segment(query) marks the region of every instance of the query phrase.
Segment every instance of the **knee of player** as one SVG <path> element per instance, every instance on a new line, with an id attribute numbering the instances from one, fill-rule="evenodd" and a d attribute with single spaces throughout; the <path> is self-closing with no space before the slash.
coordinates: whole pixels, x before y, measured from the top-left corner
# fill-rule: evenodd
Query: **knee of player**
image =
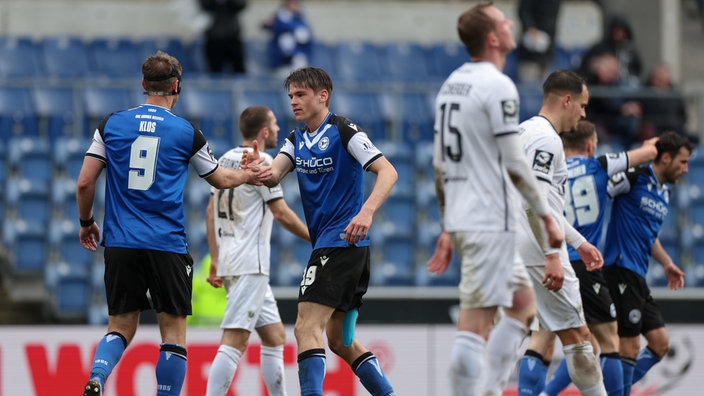
<path id="1" fill-rule="evenodd" d="M 328 345 L 331 351 L 337 355 L 341 355 L 345 349 L 349 347 L 345 347 L 341 335 L 339 336 L 328 334 Z"/>
<path id="2" fill-rule="evenodd" d="M 648 348 L 650 348 L 659 358 L 663 358 L 669 351 L 670 347 L 669 338 L 666 332 L 664 335 L 648 343 Z"/>

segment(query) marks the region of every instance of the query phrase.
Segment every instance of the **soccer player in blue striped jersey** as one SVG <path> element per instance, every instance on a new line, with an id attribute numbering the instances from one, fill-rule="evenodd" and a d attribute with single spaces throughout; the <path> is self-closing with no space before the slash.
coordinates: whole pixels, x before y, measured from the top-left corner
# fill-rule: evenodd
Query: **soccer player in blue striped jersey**
<path id="1" fill-rule="evenodd" d="M 100 341 L 95 353 L 89 379 L 84 388 L 83 396 L 101 396 L 106 380 L 136 333 L 141 311 L 152 308 L 156 311 L 162 342 L 156 367 L 157 395 L 180 395 L 186 369 L 186 316 L 191 314 L 192 268 L 193 263 L 186 241 L 183 194 L 190 163 L 199 175 L 217 188 L 230 188 L 246 183 L 261 185 L 260 178 L 268 178 L 271 174 L 264 167 L 258 175 L 251 170 L 231 170 L 219 167 L 201 131 L 192 124 L 170 112 L 179 99 L 182 68 L 177 59 L 163 52 L 159 52 L 145 60 L 142 67 L 142 86 L 147 96 L 145 103 L 131 109 L 114 112 L 103 119 L 96 129 L 78 178 L 76 192 L 80 222 L 79 241 L 84 248 L 95 252 L 98 243 L 105 247 L 105 284 L 109 317 L 107 333 Z M 104 231 L 101 241 L 100 229 L 93 216 L 97 181 L 104 168 L 106 172 Z M 151 296 L 151 305 L 146 293 Z"/>
<path id="2" fill-rule="evenodd" d="M 369 229 L 375 212 L 387 198 L 398 178 L 395 168 L 374 145 L 364 131 L 350 120 L 330 112 L 329 104 L 333 86 L 329 75 L 321 68 L 305 67 L 293 71 L 285 81 L 295 119 L 305 124 L 305 128 L 291 131 L 271 166 L 272 177 L 263 183 L 268 186 L 278 185 L 282 178 L 294 170 L 297 174 L 303 207 L 313 249 L 301 281 L 298 298 L 298 313 L 294 329 L 298 347 L 299 380 L 302 396 L 321 395 L 326 365 L 323 332 L 325 330 L 330 349 L 348 363 L 363 385 L 374 396 L 393 396 L 393 390 L 374 354 L 356 339 L 347 347 L 343 340 L 343 325 L 346 312 L 359 308 L 368 286 L 370 271 Z M 364 170 L 377 174 L 371 194 L 364 200 Z M 255 150 L 251 158 L 257 158 L 259 153 Z"/>
<path id="3" fill-rule="evenodd" d="M 669 288 L 676 290 L 684 286 L 684 274 L 665 251 L 658 238 L 661 227 L 670 207 L 670 184 L 674 183 L 688 171 L 688 161 L 694 147 L 686 137 L 675 132 L 665 132 L 656 143 L 657 155 L 652 163 L 612 176 L 609 185 L 609 195 L 614 198 L 610 220 L 607 231 L 604 252 L 604 273 L 610 293 L 616 307 L 620 343 L 619 348 L 623 364 L 624 384 L 624 395 L 629 395 L 631 386 L 665 355 L 669 349 L 669 337 L 660 311 L 653 299 L 645 279 L 651 255 L 664 268 Z M 640 351 L 640 338 L 642 334 L 649 343 Z"/>
<path id="4" fill-rule="evenodd" d="M 655 146 L 657 138 L 649 139 L 639 148 L 625 152 L 595 156 L 598 140 L 595 124 L 581 119 L 575 129 L 560 134 L 565 152 L 568 175 L 564 210 L 567 221 L 593 245 L 600 246 L 608 201 L 607 188 L 610 176 L 654 159 L 657 153 Z M 595 341 L 598 341 L 603 378 L 607 393 L 612 396 L 622 394 L 623 383 L 621 362 L 618 352 L 618 339 L 615 309 L 601 270 L 588 271 L 578 253 L 572 246 L 568 246 L 569 259 L 579 281 L 585 319 L 590 330 L 595 337 L 591 340 L 596 351 Z M 550 396 L 555 396 L 571 382 L 564 358 L 551 380 L 545 387 L 544 393 Z"/>

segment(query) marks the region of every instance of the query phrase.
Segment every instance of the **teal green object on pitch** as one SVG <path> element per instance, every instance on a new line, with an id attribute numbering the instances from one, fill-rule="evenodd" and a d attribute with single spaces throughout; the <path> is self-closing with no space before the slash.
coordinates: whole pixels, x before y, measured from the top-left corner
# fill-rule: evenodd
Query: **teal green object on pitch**
<path id="1" fill-rule="evenodd" d="M 351 346 L 354 339 L 354 335 L 356 322 L 358 315 L 358 309 L 354 308 L 346 312 L 343 322 L 342 337 L 344 346 L 347 347 Z"/>

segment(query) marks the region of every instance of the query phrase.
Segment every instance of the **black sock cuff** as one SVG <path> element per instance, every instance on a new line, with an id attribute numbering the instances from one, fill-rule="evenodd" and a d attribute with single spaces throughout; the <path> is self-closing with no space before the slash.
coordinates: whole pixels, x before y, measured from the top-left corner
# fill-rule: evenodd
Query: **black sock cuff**
<path id="1" fill-rule="evenodd" d="M 355 373 L 357 370 L 357 368 L 367 361 L 376 357 L 374 355 L 372 352 L 368 351 L 367 352 L 363 354 L 354 361 L 351 366 L 352 369 Z"/>
<path id="2" fill-rule="evenodd" d="M 533 350 L 528 349 L 523 356 L 527 356 L 535 358 L 539 360 L 543 365 L 548 366 L 549 366 L 550 363 L 551 362 L 543 358 L 543 356 L 539 353 Z"/>
<path id="3" fill-rule="evenodd" d="M 169 352 L 184 359 L 185 360 L 187 360 L 187 351 L 185 347 L 175 344 L 171 344 L 163 343 L 165 344 L 161 344 L 160 351 L 163 352 Z"/>
<path id="4" fill-rule="evenodd" d="M 599 356 L 602 358 L 612 358 L 616 359 L 620 358 L 620 357 L 618 352 L 613 352 L 611 353 L 601 353 Z"/>
<path id="5" fill-rule="evenodd" d="M 325 349 L 320 348 L 318 349 L 312 349 L 299 353 L 298 356 L 297 360 L 300 364 L 301 361 L 311 357 L 318 356 L 323 358 L 324 359 L 326 358 L 325 351 Z"/>
<path id="6" fill-rule="evenodd" d="M 123 342 L 124 347 L 126 348 L 128 344 L 126 338 L 120 333 L 116 331 L 114 331 L 106 334 L 106 337 L 110 335 L 114 335 L 119 337 Z"/>
<path id="7" fill-rule="evenodd" d="M 621 357 L 622 364 L 626 364 L 631 366 L 635 366 L 636 364 L 637 363 L 635 359 L 628 358 L 624 357 Z"/>
<path id="8" fill-rule="evenodd" d="M 663 358 L 657 354 L 653 349 L 648 346 L 646 346 L 646 349 L 649 350 L 652 355 L 660 361 Z"/>

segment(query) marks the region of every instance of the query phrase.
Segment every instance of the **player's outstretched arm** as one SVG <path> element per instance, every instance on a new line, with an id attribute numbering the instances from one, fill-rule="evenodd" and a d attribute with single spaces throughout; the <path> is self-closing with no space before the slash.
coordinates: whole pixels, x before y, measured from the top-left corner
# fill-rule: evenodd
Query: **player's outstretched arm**
<path id="1" fill-rule="evenodd" d="M 654 160 L 657 155 L 657 151 L 656 144 L 660 137 L 655 137 L 644 141 L 640 147 L 632 150 L 627 151 L 628 163 L 630 167 L 634 167 L 647 162 Z"/>

